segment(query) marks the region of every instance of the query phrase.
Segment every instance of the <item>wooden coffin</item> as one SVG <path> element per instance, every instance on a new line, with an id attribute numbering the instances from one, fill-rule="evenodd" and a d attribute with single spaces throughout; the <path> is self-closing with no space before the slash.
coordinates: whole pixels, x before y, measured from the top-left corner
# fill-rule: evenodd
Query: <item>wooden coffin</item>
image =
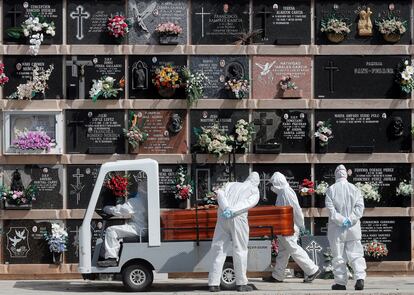
<path id="1" fill-rule="evenodd" d="M 250 238 L 271 237 L 273 228 L 273 235 L 281 235 L 288 236 L 293 235 L 294 231 L 293 215 L 293 211 L 291 207 L 259 206 L 249 210 Z M 161 217 L 162 237 L 164 241 L 185 240 L 197 240 L 196 210 L 184 210 L 165 210 L 161 211 Z M 212 240 L 217 218 L 217 209 L 206 209 L 204 210 L 197 210 L 198 218 L 198 234 L 200 240 Z"/>

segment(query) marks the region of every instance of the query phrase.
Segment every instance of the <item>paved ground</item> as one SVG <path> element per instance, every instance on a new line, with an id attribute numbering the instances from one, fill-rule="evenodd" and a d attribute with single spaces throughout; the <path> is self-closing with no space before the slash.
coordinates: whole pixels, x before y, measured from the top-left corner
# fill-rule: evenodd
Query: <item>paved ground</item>
<path id="1" fill-rule="evenodd" d="M 327 280 L 317 280 L 312 284 L 303 284 L 300 279 L 288 279 L 286 283 L 278 284 L 265 283 L 258 279 L 251 279 L 251 283 L 255 285 L 258 290 L 249 294 L 290 294 L 294 295 L 317 294 L 373 294 L 377 295 L 388 294 L 414 294 L 414 277 L 369 277 L 366 282 L 366 290 L 357 292 L 353 288 L 354 282 L 351 280 L 348 286 L 349 291 L 338 291 L 334 292 L 329 289 L 333 281 Z M 87 295 L 91 295 L 98 294 L 102 295 L 121 294 L 132 294 L 125 292 L 121 284 L 117 282 L 96 282 L 77 280 L 71 281 L 0 281 L 0 294 L 14 294 L 18 295 L 33 294 L 49 295 L 50 294 L 61 294 L 68 295 L 85 293 Z M 210 294 L 206 286 L 206 280 L 196 279 L 172 279 L 160 278 L 154 282 L 151 294 Z M 237 293 L 228 291 L 221 294 L 232 294 Z"/>

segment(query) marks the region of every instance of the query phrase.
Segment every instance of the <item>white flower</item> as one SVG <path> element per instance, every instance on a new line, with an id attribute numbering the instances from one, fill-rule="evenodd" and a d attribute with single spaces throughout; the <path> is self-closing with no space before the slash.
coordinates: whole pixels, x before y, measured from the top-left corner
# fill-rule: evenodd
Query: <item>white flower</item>
<path id="1" fill-rule="evenodd" d="M 412 75 L 408 72 L 407 71 L 403 71 L 401 74 L 401 77 L 405 80 L 407 81 L 410 80 Z"/>
<path id="2" fill-rule="evenodd" d="M 404 64 L 406 65 L 410 65 L 409 64 L 408 60 L 405 60 Z"/>
<path id="3" fill-rule="evenodd" d="M 115 80 L 115 79 L 109 76 L 105 78 L 105 82 L 109 83 L 113 83 Z"/>
<path id="4" fill-rule="evenodd" d="M 407 66 L 405 70 L 405 71 L 411 75 L 414 74 L 414 67 L 412 66 Z"/>

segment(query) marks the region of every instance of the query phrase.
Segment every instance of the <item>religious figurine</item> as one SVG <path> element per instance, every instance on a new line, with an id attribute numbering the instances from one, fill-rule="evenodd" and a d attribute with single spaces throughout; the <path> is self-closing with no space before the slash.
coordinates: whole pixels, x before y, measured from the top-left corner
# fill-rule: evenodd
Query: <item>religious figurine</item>
<path id="1" fill-rule="evenodd" d="M 136 63 L 138 64 L 134 64 L 132 72 L 132 89 L 147 89 L 147 73 L 143 63 L 141 62 Z"/>
<path id="2" fill-rule="evenodd" d="M 175 134 L 179 133 L 182 129 L 183 127 L 183 123 L 181 118 L 179 114 L 175 113 L 171 115 L 168 125 L 168 131 L 174 134 Z"/>
<path id="3" fill-rule="evenodd" d="M 24 188 L 20 173 L 19 172 L 17 168 L 13 173 L 12 176 L 11 185 L 10 187 L 11 191 L 20 191 L 20 192 L 24 191 Z"/>
<path id="4" fill-rule="evenodd" d="M 359 13 L 358 28 L 358 35 L 362 37 L 368 37 L 373 35 L 373 26 L 371 20 L 371 18 L 372 12 L 369 7 L 365 10 L 361 10 Z"/>

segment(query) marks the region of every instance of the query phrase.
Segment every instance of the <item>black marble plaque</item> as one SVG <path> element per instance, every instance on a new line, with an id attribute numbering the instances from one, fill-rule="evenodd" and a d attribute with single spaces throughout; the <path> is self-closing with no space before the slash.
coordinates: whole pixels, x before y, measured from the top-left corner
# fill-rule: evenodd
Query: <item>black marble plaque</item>
<path id="1" fill-rule="evenodd" d="M 191 17 L 192 39 L 192 44 L 231 44 L 240 40 L 243 35 L 250 33 L 249 26 L 249 0 L 231 0 L 223 2 L 207 2 L 203 0 L 196 0 L 191 2 Z"/>
<path id="2" fill-rule="evenodd" d="M 89 203 L 99 171 L 99 165 L 67 165 L 67 209 L 86 209 Z"/>
<path id="3" fill-rule="evenodd" d="M 316 44 L 332 44 L 326 37 L 325 33 L 321 31 L 321 20 L 327 16 L 331 15 L 334 10 L 336 14 L 339 14 L 342 18 L 346 18 L 351 25 L 351 31 L 346 38 L 341 44 L 364 44 L 368 45 L 373 44 L 387 44 L 375 23 L 375 21 L 383 18 L 383 17 L 391 12 L 407 22 L 406 28 L 407 30 L 398 43 L 401 44 L 411 44 L 411 33 L 410 18 L 411 5 L 409 0 L 403 0 L 396 2 L 387 1 L 383 0 L 367 1 L 362 2 L 358 1 L 350 1 L 342 0 L 338 1 L 334 0 L 317 0 L 315 3 L 315 13 L 316 17 L 315 24 L 315 32 Z M 369 7 L 372 13 L 370 18 L 373 26 L 372 32 L 372 36 L 359 36 L 358 29 L 359 13 L 361 10 L 365 10 Z"/>
<path id="4" fill-rule="evenodd" d="M 89 154 L 111 154 L 115 153 L 120 154 L 125 153 L 125 144 L 123 134 L 123 128 L 125 128 L 124 119 L 124 111 L 120 110 L 66 110 L 66 152 L 74 154 L 78 153 Z"/>
<path id="5" fill-rule="evenodd" d="M 192 72 L 203 72 L 208 79 L 208 84 L 205 85 L 203 98 L 236 99 L 233 93 L 229 90 L 225 89 L 224 84 L 230 79 L 234 79 L 238 80 L 242 79 L 249 80 L 249 62 L 247 56 L 192 56 L 190 59 L 190 68 Z"/>
<path id="6" fill-rule="evenodd" d="M 190 116 L 190 128 L 191 134 L 190 139 L 192 151 L 197 151 L 198 149 L 196 146 L 197 141 L 197 137 L 194 132 L 194 128 L 206 127 L 211 126 L 217 123 L 223 132 L 229 135 L 233 133 L 235 125 L 239 119 L 243 119 L 248 122 L 248 110 L 226 110 L 222 109 L 220 110 L 207 110 L 203 111 L 199 110 L 195 110 L 191 111 Z"/>
<path id="7" fill-rule="evenodd" d="M 384 261 L 407 261 L 411 260 L 411 225 L 409 217 L 364 217 L 361 219 L 362 241 L 361 239 L 362 244 L 375 240 L 386 244 L 388 251 L 388 255 L 383 258 Z M 315 226 L 314 229 L 314 235 L 326 235 L 327 231 L 327 226 L 328 218 L 315 218 L 314 221 Z M 366 256 L 365 258 L 369 261 L 376 261 L 371 258 Z"/>
<path id="8" fill-rule="evenodd" d="M 204 198 L 207 194 L 213 192 L 214 190 L 230 181 L 234 181 L 243 182 L 248 177 L 249 173 L 249 164 L 235 164 L 233 168 L 228 165 L 221 164 L 193 164 L 192 171 L 192 178 L 195 183 L 195 193 L 196 199 L 200 200 Z"/>
<path id="9" fill-rule="evenodd" d="M 293 1 L 285 0 L 276 2 L 271 0 L 255 0 L 253 3 L 253 30 L 260 30 L 254 39 L 254 43 L 266 44 L 287 45 L 310 44 L 311 36 L 311 16 L 310 12 L 311 6 L 311 1 L 307 0 L 297 0 Z"/>
<path id="10" fill-rule="evenodd" d="M 399 64 L 410 58 L 409 56 L 384 56 L 376 55 L 354 56 L 350 55 L 348 56 L 316 56 L 314 61 L 315 85 L 315 96 L 322 99 L 327 98 L 379 98 L 392 98 L 396 99 L 401 97 L 400 86 L 395 82 Z"/>
<path id="11" fill-rule="evenodd" d="M 315 122 L 322 121 L 329 121 L 332 126 L 333 136 L 329 141 L 328 146 L 328 152 L 347 153 L 345 152 L 358 153 L 370 152 L 383 153 L 411 152 L 411 112 L 406 110 L 321 110 L 315 112 Z"/>
<path id="12" fill-rule="evenodd" d="M 4 223 L 3 248 L 4 262 L 7 264 L 48 264 L 52 263 L 52 255 L 49 249 L 47 242 L 44 238 L 44 234 L 50 233 L 51 229 L 50 222 L 42 220 L 43 221 L 29 220 L 5 220 Z"/>
<path id="13" fill-rule="evenodd" d="M 307 253 L 310 258 L 315 264 L 319 266 L 319 267 L 322 272 L 327 265 L 326 257 L 324 254 L 330 253 L 329 241 L 326 236 L 302 236 L 301 239 L 301 246 Z"/>
<path id="14" fill-rule="evenodd" d="M 159 38 L 155 30 L 158 24 L 169 22 L 177 24 L 183 29 L 182 33 L 178 36 L 178 44 L 187 44 L 187 20 L 188 2 L 184 0 L 159 0 L 155 1 L 151 0 L 130 0 L 128 3 L 128 16 L 134 23 L 128 37 L 129 44 L 159 44 Z"/>
<path id="15" fill-rule="evenodd" d="M 67 4 L 67 44 L 117 44 L 118 42 L 115 38 L 109 35 L 107 31 L 107 24 L 108 18 L 117 15 L 125 15 L 126 8 L 125 4 L 125 0 L 86 0 L 69 0 Z"/>
<path id="16" fill-rule="evenodd" d="M 310 152 L 311 148 L 310 125 L 310 120 L 309 113 L 305 111 L 285 110 L 278 110 L 272 111 L 260 110 L 253 112 L 253 120 L 255 127 L 254 152 L 261 153 L 257 145 L 264 145 L 276 142 L 280 144 L 280 151 L 283 153 L 303 153 Z"/>
<path id="17" fill-rule="evenodd" d="M 13 93 L 17 91 L 17 85 L 27 83 L 28 80 L 32 80 L 33 74 L 33 66 L 36 65 L 41 69 L 47 70 L 51 64 L 55 67 L 47 83 L 49 87 L 45 90 L 45 95 L 36 96 L 34 99 L 39 99 L 43 98 L 50 99 L 60 99 L 63 97 L 62 66 L 62 58 L 59 56 L 29 56 L 19 55 L 11 56 L 5 56 L 3 60 L 5 67 L 5 73 L 9 78 L 9 82 L 4 87 L 4 97 L 7 98 Z"/>
<path id="18" fill-rule="evenodd" d="M 4 166 L 4 179 L 5 185 L 10 186 L 13 173 L 17 168 L 21 176 L 25 189 L 29 184 L 34 185 L 39 189 L 38 198 L 33 202 L 32 207 L 34 209 L 63 209 L 63 187 L 62 183 L 63 175 L 63 167 L 59 165 L 52 166 L 48 165 L 26 165 L 10 166 Z"/>
<path id="19" fill-rule="evenodd" d="M 260 194 L 260 200 L 259 204 L 264 205 L 275 205 L 277 195 L 271 190 L 272 185 L 270 181 L 272 176 L 275 172 L 279 172 L 283 174 L 286 178 L 292 188 L 297 194 L 299 199 L 301 198 L 299 195 L 299 188 L 302 182 L 305 178 L 310 179 L 311 177 L 311 165 L 305 164 L 253 164 L 252 170 L 258 172 L 260 176 L 261 181 L 259 186 Z"/>
<path id="20" fill-rule="evenodd" d="M 44 34 L 44 41 L 41 43 L 45 45 L 50 44 L 62 44 L 62 26 L 63 1 L 59 0 L 33 0 L 29 1 L 21 0 L 5 0 L 3 3 L 3 27 L 5 30 L 3 33 L 5 43 L 12 43 L 29 44 L 29 38 L 14 39 L 8 36 L 7 29 L 15 27 L 19 27 L 20 29 L 21 24 L 31 16 L 38 16 L 48 23 L 54 22 L 55 28 L 55 36 L 52 36 Z"/>
<path id="21" fill-rule="evenodd" d="M 402 180 L 411 181 L 411 169 L 410 164 L 399 163 L 397 164 L 376 164 L 372 163 L 370 164 L 364 163 L 360 164 L 350 163 L 345 166 L 348 170 L 348 181 L 354 184 L 358 182 L 365 183 L 363 182 L 376 183 L 379 187 L 379 192 L 381 196 L 381 201 L 378 203 L 374 203 L 379 207 L 384 207 L 403 206 L 405 197 L 397 196 L 396 189 Z M 335 183 L 335 176 L 334 174 L 337 164 L 320 164 L 315 166 L 315 179 L 318 181 L 324 181 L 331 185 L 331 184 Z"/>
<path id="22" fill-rule="evenodd" d="M 128 71 L 129 79 L 129 98 L 134 99 L 160 99 L 164 98 L 175 99 L 185 99 L 185 92 L 184 88 L 180 88 L 176 89 L 174 94 L 170 97 L 162 96 L 152 82 L 153 77 L 154 78 L 156 69 L 162 66 L 170 65 L 177 68 L 175 69 L 181 74 L 182 67 L 187 65 L 187 56 L 179 56 L 163 55 L 155 56 L 148 55 L 144 56 L 129 56 L 129 67 Z"/>
<path id="23" fill-rule="evenodd" d="M 119 89 L 118 84 L 125 74 L 125 61 L 124 56 L 95 56 L 70 56 L 66 57 L 66 68 L 67 90 L 67 99 L 90 99 L 89 91 L 93 84 L 93 80 L 96 80 L 107 77 L 111 77 L 116 80 L 115 87 Z M 117 98 L 124 98 L 124 91 L 120 91 Z M 98 99 L 104 99 L 103 97 Z"/>

